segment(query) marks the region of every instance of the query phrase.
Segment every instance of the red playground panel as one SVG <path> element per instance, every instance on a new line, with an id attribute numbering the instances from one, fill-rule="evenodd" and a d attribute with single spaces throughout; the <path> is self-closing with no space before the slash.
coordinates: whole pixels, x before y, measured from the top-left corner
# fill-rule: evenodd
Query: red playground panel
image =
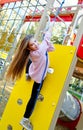
<path id="1" fill-rule="evenodd" d="M 3 4 L 14 2 L 21 1 L 23 0 L 0 0 L 0 5 L 5 5 Z"/>
<path id="2" fill-rule="evenodd" d="M 34 16 L 32 15 L 27 15 L 25 18 L 24 22 L 35 22 L 33 21 L 37 22 L 40 21 L 41 15 L 43 12 L 39 13 L 41 14 L 35 14 Z M 74 17 L 74 13 L 70 13 L 68 14 L 59 14 L 59 17 L 65 21 L 68 22 L 72 21 L 73 17 Z M 56 21 L 60 22 L 61 20 L 54 16 L 56 15 L 52 14 L 50 15 L 51 21 L 55 21 L 58 22 Z"/>
<path id="3" fill-rule="evenodd" d="M 82 61 L 83 59 L 83 34 L 82 37 L 77 51 L 77 57 L 79 57 Z"/>
<path id="4" fill-rule="evenodd" d="M 83 4 L 83 0 L 78 0 L 78 4 Z"/>

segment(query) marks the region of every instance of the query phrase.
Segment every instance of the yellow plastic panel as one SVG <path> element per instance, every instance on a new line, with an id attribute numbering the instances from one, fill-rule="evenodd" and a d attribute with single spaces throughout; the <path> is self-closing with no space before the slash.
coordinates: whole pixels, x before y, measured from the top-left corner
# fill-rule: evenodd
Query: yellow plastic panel
<path id="1" fill-rule="evenodd" d="M 30 119 L 33 125 L 33 130 L 48 130 L 52 121 L 54 114 L 55 112 L 56 114 L 56 108 L 58 105 L 59 99 L 65 84 L 67 76 L 69 72 L 70 67 L 73 60 L 73 58 L 75 54 L 75 47 L 71 46 L 67 46 L 55 45 L 55 49 L 56 48 L 54 52 L 51 52 L 49 53 L 50 57 L 50 68 L 51 66 L 54 70 L 54 73 L 52 74 L 47 74 L 47 76 L 46 78 L 42 89 L 41 92 L 44 97 L 44 99 L 42 102 L 38 101 L 37 102 L 33 113 Z M 26 105 L 29 99 L 31 93 L 33 81 L 26 81 L 25 77 L 25 73 L 22 78 L 18 81 L 17 81 L 11 94 L 5 110 L 2 117 L 0 124 L 0 130 L 7 130 L 9 124 L 10 125 L 11 125 L 13 130 L 22 130 L 22 127 L 19 123 L 24 113 Z M 22 99 L 22 105 L 19 105 L 17 102 L 18 99 Z"/>

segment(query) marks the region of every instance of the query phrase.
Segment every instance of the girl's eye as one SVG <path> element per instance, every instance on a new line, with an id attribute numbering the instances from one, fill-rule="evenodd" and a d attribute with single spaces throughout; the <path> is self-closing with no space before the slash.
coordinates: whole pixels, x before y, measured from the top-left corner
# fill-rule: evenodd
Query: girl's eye
<path id="1" fill-rule="evenodd" d="M 36 42 L 36 40 L 33 41 Z"/>
<path id="2" fill-rule="evenodd" d="M 33 46 L 33 44 L 30 45 Z"/>

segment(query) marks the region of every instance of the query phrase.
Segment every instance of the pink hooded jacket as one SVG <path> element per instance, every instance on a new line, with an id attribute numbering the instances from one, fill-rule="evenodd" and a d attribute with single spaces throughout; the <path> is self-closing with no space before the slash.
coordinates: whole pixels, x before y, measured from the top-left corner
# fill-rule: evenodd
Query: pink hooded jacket
<path id="1" fill-rule="evenodd" d="M 46 32 L 45 37 L 44 35 L 44 40 L 42 42 L 39 46 L 39 49 L 35 51 L 30 51 L 30 57 L 32 61 L 32 62 L 29 68 L 29 74 L 30 76 L 35 82 L 40 83 L 41 83 L 42 77 L 43 74 L 45 69 L 46 63 L 46 51 L 53 51 L 54 49 L 54 47 L 50 40 L 51 38 L 51 33 L 50 32 Z M 43 78 L 44 79 L 46 75 L 48 66 L 49 66 L 49 60 L 48 63 L 45 74 Z"/>

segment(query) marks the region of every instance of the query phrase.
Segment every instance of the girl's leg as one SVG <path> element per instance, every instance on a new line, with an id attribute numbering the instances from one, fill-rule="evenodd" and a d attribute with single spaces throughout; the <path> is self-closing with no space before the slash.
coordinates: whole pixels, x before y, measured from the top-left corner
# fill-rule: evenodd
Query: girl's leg
<path id="1" fill-rule="evenodd" d="M 40 83 L 42 84 L 34 82 L 32 92 L 31 97 L 26 107 L 25 113 L 24 116 L 25 118 L 29 118 L 31 115 L 33 111 L 37 98 L 39 93 L 42 87 L 43 83 L 44 82 Z M 41 84 L 41 88 L 40 87 Z M 40 88 L 40 89 L 39 90 L 39 88 Z"/>
<path id="2" fill-rule="evenodd" d="M 27 65 L 26 66 L 26 73 L 27 75 L 29 71 L 29 67 L 32 62 L 29 58 Z"/>

